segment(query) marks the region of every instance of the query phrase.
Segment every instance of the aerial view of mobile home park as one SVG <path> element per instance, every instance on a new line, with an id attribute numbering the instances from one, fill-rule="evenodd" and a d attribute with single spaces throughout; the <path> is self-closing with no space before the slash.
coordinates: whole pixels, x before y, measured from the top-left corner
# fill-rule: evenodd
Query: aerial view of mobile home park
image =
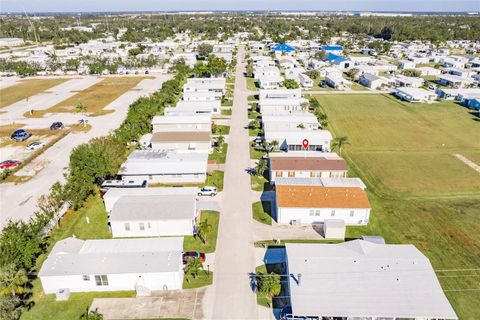
<path id="1" fill-rule="evenodd" d="M 85 2 L 85 9 L 51 0 L 43 0 L 47 9 L 23 8 L 14 1 L 5 1 L 0 11 L 0 320 L 63 319 L 67 320 L 174 319 L 433 320 L 480 319 L 480 14 L 480 4 L 470 0 L 396 1 L 375 9 L 383 1 L 367 0 L 359 9 L 347 0 L 322 8 L 326 1 L 299 0 L 297 8 L 283 1 L 233 3 L 207 0 L 203 8 L 188 0 L 152 8 L 147 1 Z"/>

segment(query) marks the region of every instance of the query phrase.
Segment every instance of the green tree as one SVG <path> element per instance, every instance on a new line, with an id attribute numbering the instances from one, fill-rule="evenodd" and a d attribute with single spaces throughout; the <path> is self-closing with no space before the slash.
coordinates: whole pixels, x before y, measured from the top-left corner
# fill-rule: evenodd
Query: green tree
<path id="1" fill-rule="evenodd" d="M 306 72 L 306 75 L 310 77 L 310 78 L 314 80 L 319 78 L 320 76 L 320 74 L 318 70 L 310 70 Z"/>
<path id="2" fill-rule="evenodd" d="M 77 71 L 80 65 L 80 60 L 78 59 L 68 59 L 65 64 L 65 67 L 66 71 Z"/>
<path id="3" fill-rule="evenodd" d="M 203 44 L 198 45 L 197 50 L 197 52 L 199 56 L 204 58 L 209 56 L 212 52 L 213 50 L 213 46 L 209 44 L 205 43 L 201 43 Z"/>
<path id="4" fill-rule="evenodd" d="M 212 75 L 218 76 L 226 71 L 227 67 L 227 63 L 226 63 L 225 59 L 217 57 L 211 54 L 208 58 L 208 66 L 209 70 Z"/>
<path id="5" fill-rule="evenodd" d="M 203 265 L 199 259 L 197 258 L 190 258 L 192 259 L 188 259 L 187 264 L 184 269 L 184 273 L 188 282 L 190 282 L 189 278 L 192 277 L 194 280 L 203 269 Z"/>
<path id="6" fill-rule="evenodd" d="M 255 171 L 256 175 L 261 176 L 263 176 L 264 172 L 268 169 L 268 165 L 266 160 L 264 159 L 260 159 L 256 164 Z"/>
<path id="7" fill-rule="evenodd" d="M 351 68 L 353 69 L 350 69 L 347 73 L 350 78 L 354 81 L 358 81 L 358 80 L 360 76 L 360 70 L 356 68 Z"/>
<path id="8" fill-rule="evenodd" d="M 314 57 L 319 60 L 325 61 L 327 58 L 327 53 L 323 50 L 321 50 L 317 52 Z"/>
<path id="9" fill-rule="evenodd" d="M 87 107 L 84 103 L 81 102 L 76 104 L 75 108 L 78 113 L 83 113 L 84 118 L 85 116 L 86 116 L 86 112 L 88 108 Z M 84 121 L 83 120 L 84 127 L 86 127 L 86 123 L 85 119 L 83 119 Z"/>
<path id="10" fill-rule="evenodd" d="M 250 128 L 248 129 L 252 129 L 255 130 L 260 128 L 260 123 L 258 119 L 253 119 L 255 120 L 250 121 L 248 127 Z"/>
<path id="11" fill-rule="evenodd" d="M 222 146 L 225 140 L 225 137 L 222 135 L 218 135 L 220 136 L 216 137 L 215 141 L 215 145 L 216 145 L 218 151 L 220 152 L 222 148 Z"/>
<path id="12" fill-rule="evenodd" d="M 279 145 L 279 141 L 278 140 L 274 140 L 270 142 L 270 147 L 271 145 L 272 150 L 274 150 L 274 151 L 278 149 Z"/>
<path id="13" fill-rule="evenodd" d="M 203 63 L 204 62 L 199 61 L 194 65 L 193 72 L 194 73 L 196 77 L 205 77 L 209 75 L 210 71 L 208 66 Z"/>
<path id="14" fill-rule="evenodd" d="M 279 295 L 281 291 L 281 279 L 279 275 L 272 272 L 268 274 L 258 273 L 256 278 L 257 282 L 258 291 L 264 295 L 271 300 L 274 297 Z"/>
<path id="15" fill-rule="evenodd" d="M 52 186 L 49 193 L 41 196 L 38 202 L 38 213 L 44 215 L 50 219 L 54 218 L 58 222 L 60 212 L 64 204 L 65 198 L 64 189 L 62 185 L 57 181 Z"/>
<path id="16" fill-rule="evenodd" d="M 19 297 L 17 296 L 10 296 L 12 295 L 4 296 L 0 295 L 0 315 L 2 320 L 18 320 L 20 317 L 22 308 L 21 305 L 21 301 Z"/>
<path id="17" fill-rule="evenodd" d="M 345 145 L 346 145 L 350 144 L 347 136 L 341 136 L 333 139 L 332 144 L 332 150 L 338 150 L 341 154 Z"/>
<path id="18" fill-rule="evenodd" d="M 212 225 L 208 222 L 208 219 L 203 220 L 205 221 L 201 221 L 198 225 L 197 229 L 198 235 L 204 244 L 207 244 L 207 238 L 212 229 Z"/>
<path id="19" fill-rule="evenodd" d="M 28 278 L 24 269 L 18 269 L 14 263 L 11 263 L 0 266 L 0 294 L 6 296 L 8 295 L 15 296 L 18 294 L 23 294 L 25 291 L 25 286 L 28 281 Z"/>
<path id="20" fill-rule="evenodd" d="M 0 265 L 14 264 L 17 269 L 31 269 L 34 265 L 36 257 L 42 252 L 43 240 L 39 235 L 39 228 L 31 221 L 27 222 L 21 221 L 15 221 L 9 220 L 0 235 Z"/>
<path id="21" fill-rule="evenodd" d="M 98 312 L 97 310 L 91 311 L 90 311 L 87 309 L 85 313 L 79 318 L 82 320 L 103 320 L 103 315 Z"/>
<path id="22" fill-rule="evenodd" d="M 295 80 L 291 79 L 285 79 L 282 84 L 286 89 L 298 89 L 299 87 L 299 85 Z"/>

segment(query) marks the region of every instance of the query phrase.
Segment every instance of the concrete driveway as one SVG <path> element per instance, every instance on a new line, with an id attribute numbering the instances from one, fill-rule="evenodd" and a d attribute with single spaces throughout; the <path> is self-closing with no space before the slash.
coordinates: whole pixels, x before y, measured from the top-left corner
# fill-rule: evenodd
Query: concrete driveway
<path id="1" fill-rule="evenodd" d="M 89 310 L 96 310 L 103 315 L 103 319 L 108 320 L 135 319 L 157 319 L 161 318 L 190 319 L 204 319 L 204 316 L 201 302 L 206 291 L 204 288 L 184 290 L 172 291 L 163 291 L 155 292 L 149 297 L 121 298 L 98 298 L 94 299 Z"/>

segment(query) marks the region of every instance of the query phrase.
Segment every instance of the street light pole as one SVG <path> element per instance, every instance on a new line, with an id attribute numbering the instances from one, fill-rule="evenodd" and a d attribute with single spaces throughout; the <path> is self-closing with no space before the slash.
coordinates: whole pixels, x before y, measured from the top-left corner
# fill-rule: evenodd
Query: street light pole
<path id="1" fill-rule="evenodd" d="M 208 279 L 210 277 L 209 264 L 207 264 L 207 265 Z"/>

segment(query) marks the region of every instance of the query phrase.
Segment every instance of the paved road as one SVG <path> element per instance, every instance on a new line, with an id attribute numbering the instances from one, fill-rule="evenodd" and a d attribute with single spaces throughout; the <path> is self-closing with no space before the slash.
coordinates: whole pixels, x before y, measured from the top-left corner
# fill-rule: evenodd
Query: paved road
<path id="1" fill-rule="evenodd" d="M 20 219 L 28 219 L 36 209 L 38 200 L 41 195 L 47 193 L 52 184 L 57 181 L 63 181 L 64 168 L 68 167 L 69 157 L 72 149 L 77 146 L 88 141 L 93 138 L 107 135 L 110 131 L 118 127 L 124 119 L 128 110 L 128 106 L 142 95 L 147 95 L 159 89 L 164 81 L 170 78 L 170 75 L 164 75 L 151 79 L 144 80 L 131 91 L 125 93 L 106 107 L 106 109 L 113 109 L 117 111 L 104 116 L 90 118 L 90 124 L 94 127 L 86 133 L 72 133 L 66 136 L 21 170 L 17 172 L 17 175 L 27 175 L 36 167 L 41 163 L 46 165 L 41 171 L 30 180 L 22 184 L 17 185 L 9 184 L 0 184 L 0 228 L 9 218 Z"/>
<path id="2" fill-rule="evenodd" d="M 253 221 L 251 217 L 251 199 L 250 176 L 244 171 L 250 164 L 248 131 L 244 129 L 248 122 L 247 113 L 248 109 L 246 83 L 243 73 L 245 65 L 242 61 L 244 56 L 244 48 L 240 46 L 238 54 L 232 118 L 230 124 L 230 140 L 225 169 L 224 191 L 222 197 L 222 207 L 215 259 L 214 285 L 207 290 L 204 305 L 212 303 L 213 307 L 211 314 L 206 310 L 206 318 L 213 319 L 258 319 L 258 307 L 256 303 L 256 297 L 250 287 L 249 273 L 253 272 L 255 268 L 255 254 L 253 246 Z"/>

